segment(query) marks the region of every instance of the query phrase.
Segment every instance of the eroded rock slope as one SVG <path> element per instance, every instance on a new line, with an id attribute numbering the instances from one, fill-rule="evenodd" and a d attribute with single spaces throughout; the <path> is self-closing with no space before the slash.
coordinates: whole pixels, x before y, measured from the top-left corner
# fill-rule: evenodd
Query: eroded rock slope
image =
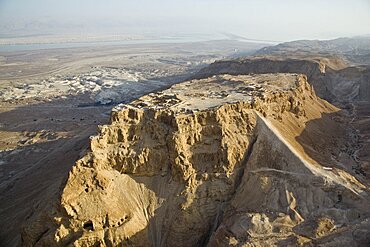
<path id="1" fill-rule="evenodd" d="M 364 246 L 369 240 L 369 200 L 366 179 L 354 169 L 357 165 L 351 158 L 351 133 L 341 122 L 344 117 L 339 113 L 339 109 L 316 96 L 312 87 L 305 76 L 296 74 L 264 74 L 260 75 L 220 75 L 198 80 L 193 80 L 175 85 L 164 91 L 150 94 L 128 104 L 118 106 L 113 109 L 110 124 L 101 127 L 99 135 L 91 138 L 91 150 L 76 163 L 61 189 L 60 200 L 55 202 L 40 215 L 31 217 L 24 228 L 22 239 L 25 246 L 270 246 L 304 245 L 311 246 Z"/>
<path id="2" fill-rule="evenodd" d="M 298 73 L 307 75 L 308 80 L 313 87 L 318 96 L 333 103 L 340 104 L 358 101 L 370 101 L 370 68 L 367 66 L 362 66 L 352 67 L 347 65 L 346 62 L 339 57 L 332 56 L 327 58 L 323 57 L 295 58 L 288 58 L 280 56 L 272 56 L 268 57 L 242 58 L 238 60 L 227 60 L 216 62 L 201 70 L 194 78 L 206 78 L 210 76 L 222 74 L 227 74 L 238 75 L 243 74 L 284 73 Z"/>

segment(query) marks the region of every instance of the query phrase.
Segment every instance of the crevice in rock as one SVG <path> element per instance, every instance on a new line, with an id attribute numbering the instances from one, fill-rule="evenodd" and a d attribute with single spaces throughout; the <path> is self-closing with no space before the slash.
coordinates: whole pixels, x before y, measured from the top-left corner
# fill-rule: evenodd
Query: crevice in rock
<path id="1" fill-rule="evenodd" d="M 42 232 L 36 240 L 34 245 L 36 246 L 41 239 L 48 233 L 50 229 L 46 229 L 46 230 Z"/>
<path id="2" fill-rule="evenodd" d="M 247 167 L 248 162 L 253 151 L 254 146 L 257 141 L 258 137 L 259 136 L 257 136 L 252 139 L 247 152 L 243 160 L 240 170 L 236 176 L 234 189 L 229 199 L 220 205 L 215 218 L 213 226 L 210 229 L 203 242 L 200 246 L 208 246 L 208 244 L 213 234 L 218 228 L 223 219 L 225 210 L 229 205 L 229 204 L 233 199 L 241 183 L 244 174 Z"/>
<path id="3" fill-rule="evenodd" d="M 248 162 L 253 151 L 254 146 L 258 139 L 258 136 L 254 137 L 244 158 L 242 163 L 241 170 L 237 176 L 235 182 L 235 186 L 233 195 L 235 195 L 236 192 L 239 187 L 242 180 L 242 178 L 244 174 L 245 170 L 247 167 Z"/>

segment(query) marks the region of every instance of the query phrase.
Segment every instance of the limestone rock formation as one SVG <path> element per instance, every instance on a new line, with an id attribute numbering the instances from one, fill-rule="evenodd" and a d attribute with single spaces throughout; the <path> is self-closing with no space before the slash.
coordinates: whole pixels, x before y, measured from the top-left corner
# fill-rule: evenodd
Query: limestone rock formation
<path id="1" fill-rule="evenodd" d="M 99 135 L 91 138 L 91 150 L 76 163 L 62 187 L 59 201 L 53 202 L 48 210 L 29 219 L 23 230 L 22 237 L 24 246 L 268 246 L 363 246 L 370 241 L 369 230 L 369 197 L 365 177 L 354 172 L 355 163 L 351 158 L 351 132 L 341 122 L 342 115 L 336 107 L 317 97 L 312 87 L 305 76 L 296 74 L 264 74 L 260 75 L 219 75 L 203 79 L 183 82 L 161 92 L 152 93 L 130 103 L 116 106 L 111 113 L 111 123 L 101 127 Z"/>
<path id="2" fill-rule="evenodd" d="M 307 75 L 308 80 L 313 87 L 318 96 L 334 103 L 346 103 L 356 101 L 370 101 L 370 66 L 354 67 L 348 66 L 345 61 L 338 57 L 288 58 L 274 56 L 272 57 L 266 57 L 244 58 L 237 60 L 227 60 L 216 62 L 205 68 L 195 75 L 194 78 L 206 78 L 210 76 L 222 74 L 230 74 L 235 75 L 244 74 L 283 73 L 299 73 Z"/>

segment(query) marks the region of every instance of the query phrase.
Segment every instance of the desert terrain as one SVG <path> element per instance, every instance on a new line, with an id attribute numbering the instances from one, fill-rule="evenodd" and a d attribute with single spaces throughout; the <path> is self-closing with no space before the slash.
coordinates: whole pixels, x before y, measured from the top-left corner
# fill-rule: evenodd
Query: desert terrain
<path id="1" fill-rule="evenodd" d="M 72 169 L 56 203 L 39 215 L 30 217 L 22 235 L 25 245 L 52 246 L 58 244 L 80 246 L 242 246 L 247 243 L 255 246 L 348 245 L 365 246 L 368 240 L 369 214 L 367 188 L 368 180 L 366 174 L 352 157 L 356 140 L 352 129 L 347 126 L 349 116 L 333 105 L 317 97 L 305 75 L 280 73 L 264 74 L 257 75 L 218 75 L 179 83 L 163 91 L 148 94 L 127 104 L 120 104 L 113 108 L 109 124 L 101 126 L 99 135 L 92 137 L 89 150 Z"/>
<path id="2" fill-rule="evenodd" d="M 99 125 L 107 123 L 113 106 L 120 103 L 126 103 L 147 93 L 165 88 L 190 76 L 201 68 L 218 59 L 237 55 L 237 51 L 250 52 L 262 46 L 258 44 L 228 41 L 214 41 L 216 42 L 147 44 L 116 46 L 98 46 L 71 48 L 1 52 L 0 73 L 0 191 L 1 202 L 0 211 L 1 224 L 0 243 L 5 246 L 16 246 L 21 244 L 20 232 L 25 219 L 33 214 L 37 208 L 44 208 L 50 199 L 56 197 L 62 182 L 75 162 L 89 146 L 89 137 L 97 133 Z"/>
<path id="3" fill-rule="evenodd" d="M 170 0 L 110 1 L 88 0 L 0 0 L 0 247 L 349 247 L 370 247 L 370 0 L 341 1 L 335 0 L 286 1 L 268 0 L 198 0 L 176 1 Z"/>
<path id="4" fill-rule="evenodd" d="M 143 44 L 116 46 L 1 52 L 0 198 L 0 216 L 3 227 L 0 233 L 0 243 L 5 246 L 357 246 L 367 246 L 370 241 L 370 199 L 369 195 L 370 149 L 369 119 L 370 115 L 369 38 L 322 41 L 299 41 L 265 47 L 260 43 L 217 41 L 191 43 Z"/>

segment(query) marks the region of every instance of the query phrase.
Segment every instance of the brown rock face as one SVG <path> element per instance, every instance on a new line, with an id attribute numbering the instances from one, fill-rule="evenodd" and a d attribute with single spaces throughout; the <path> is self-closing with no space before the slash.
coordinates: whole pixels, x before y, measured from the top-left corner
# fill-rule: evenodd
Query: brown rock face
<path id="1" fill-rule="evenodd" d="M 368 240 L 369 218 L 369 204 L 368 191 L 363 178 L 352 170 L 351 152 L 345 149 L 350 132 L 337 120 L 340 115 L 337 108 L 318 98 L 304 76 L 294 74 L 233 75 L 225 75 L 190 81 L 175 85 L 164 91 L 147 95 L 127 105 L 120 105 L 113 109 L 111 116 L 111 124 L 101 127 L 100 134 L 91 139 L 91 151 L 77 162 L 61 190 L 60 201 L 54 202 L 49 211 L 30 219 L 23 230 L 22 239 L 25 246 L 269 246 L 290 246 L 320 244 L 324 246 L 359 246 Z"/>
<path id="2" fill-rule="evenodd" d="M 332 102 L 346 103 L 356 101 L 370 101 L 370 67 L 348 67 L 342 59 L 338 58 L 295 58 L 297 59 L 276 57 L 258 58 L 254 58 L 216 62 L 201 70 L 194 78 L 206 78 L 210 76 L 222 74 L 227 74 L 238 75 L 243 74 L 284 73 L 298 73 L 307 75 L 308 80 L 313 87 L 318 96 Z"/>

